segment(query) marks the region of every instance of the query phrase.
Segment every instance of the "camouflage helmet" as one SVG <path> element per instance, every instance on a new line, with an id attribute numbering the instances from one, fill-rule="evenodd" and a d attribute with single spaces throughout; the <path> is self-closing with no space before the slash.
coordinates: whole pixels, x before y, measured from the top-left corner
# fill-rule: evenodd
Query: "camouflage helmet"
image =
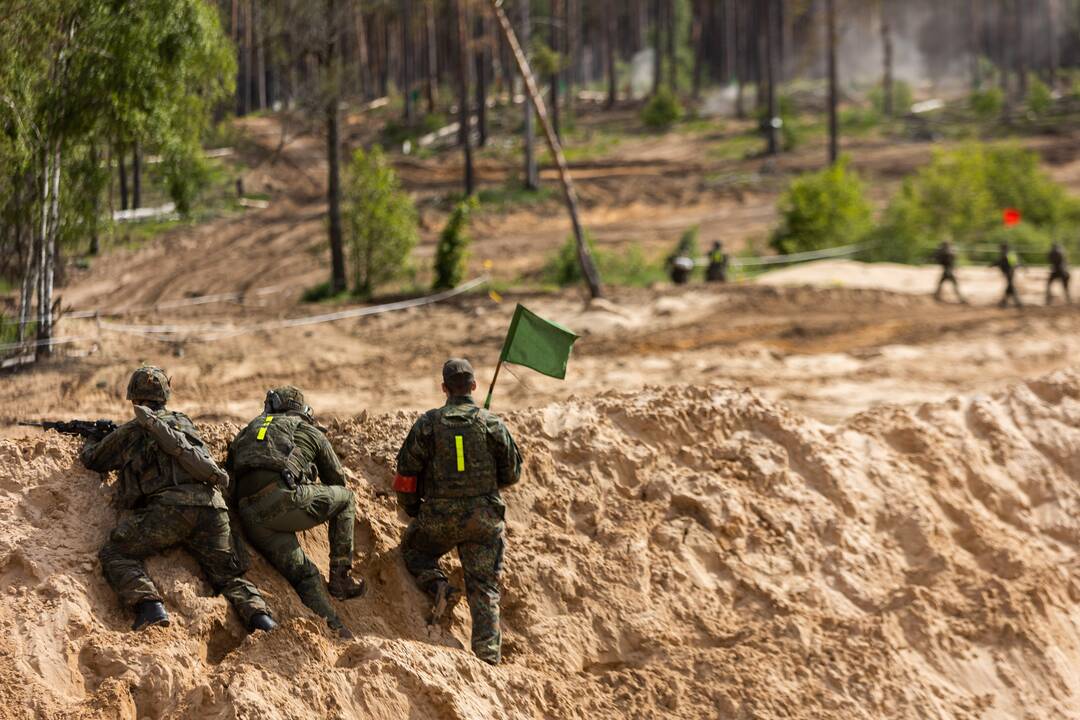
<path id="1" fill-rule="evenodd" d="M 298 387 L 287 385 L 268 391 L 264 404 L 266 411 L 280 413 L 292 411 L 310 416 L 312 412 L 310 407 L 306 405 L 303 393 Z"/>
<path id="2" fill-rule="evenodd" d="M 129 401 L 140 402 L 150 401 L 164 403 L 168 401 L 171 392 L 170 381 L 163 370 L 155 366 L 146 365 L 139 368 L 132 374 L 128 386 L 126 396 Z"/>

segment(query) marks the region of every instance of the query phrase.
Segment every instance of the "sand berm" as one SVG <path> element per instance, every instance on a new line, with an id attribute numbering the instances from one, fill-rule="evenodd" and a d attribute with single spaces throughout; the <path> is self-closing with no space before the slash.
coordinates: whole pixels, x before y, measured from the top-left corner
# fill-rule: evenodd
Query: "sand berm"
<path id="1" fill-rule="evenodd" d="M 331 422 L 329 434 L 347 466 L 358 501 L 358 563 L 371 586 L 367 597 L 339 605 L 357 639 L 338 642 L 258 556 L 248 577 L 264 589 L 283 627 L 271 635 L 246 636 L 222 598 L 213 596 L 190 558 L 179 550 L 148 562 L 174 618 L 172 626 L 137 634 L 102 578 L 96 554 L 116 519 L 109 487 L 77 463 L 77 440 L 51 434 L 0 441 L 0 718 L 625 718 L 1080 718 L 1080 486 L 1080 372 L 1073 370 L 1012 386 L 995 395 L 867 411 L 836 427 L 809 420 L 750 391 L 722 386 L 653 389 L 634 394 L 604 394 L 507 415 L 528 459 L 522 484 L 507 492 L 509 539 L 504 586 L 505 664 L 492 669 L 467 653 L 468 617 L 462 604 L 450 629 L 429 628 L 396 548 L 404 525 L 390 491 L 393 455 L 414 416 L 402 413 Z M 304 534 L 303 543 L 325 572 L 328 558 L 324 528 Z M 237 426 L 211 423 L 203 426 L 219 454 Z"/>

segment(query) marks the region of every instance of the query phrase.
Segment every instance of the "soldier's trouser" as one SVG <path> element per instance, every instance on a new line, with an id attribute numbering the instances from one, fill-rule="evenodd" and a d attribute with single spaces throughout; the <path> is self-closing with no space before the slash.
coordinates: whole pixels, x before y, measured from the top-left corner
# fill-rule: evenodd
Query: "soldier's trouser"
<path id="1" fill-rule="evenodd" d="M 146 572 L 143 559 L 162 552 L 175 545 L 181 545 L 195 557 L 214 590 L 228 599 L 246 625 L 254 614 L 269 612 L 266 604 L 256 588 L 243 578 L 239 560 L 233 546 L 227 510 L 210 507 L 151 504 L 121 522 L 98 554 L 107 581 L 126 604 L 133 605 L 145 600 L 162 601 L 161 595 Z"/>
<path id="2" fill-rule="evenodd" d="M 343 486 L 299 485 L 295 491 L 278 488 L 264 495 L 240 501 L 239 514 L 247 536 L 251 543 L 292 585 L 303 603 L 328 621 L 332 627 L 339 627 L 341 622 L 332 605 L 320 572 L 303 551 L 295 533 L 311 529 L 329 521 L 330 565 L 351 567 L 353 550 L 353 535 L 355 516 L 355 505 L 353 493 Z"/>
<path id="3" fill-rule="evenodd" d="M 1047 298 L 1049 299 L 1051 295 L 1051 288 L 1055 282 L 1061 282 L 1066 298 L 1070 298 L 1070 284 L 1071 274 L 1068 272 L 1061 272 L 1053 271 L 1049 278 L 1047 286 Z"/>
<path id="4" fill-rule="evenodd" d="M 472 650 L 480 659 L 497 664 L 501 658 L 501 633 L 499 625 L 500 607 L 499 579 L 504 551 L 504 510 L 501 503 L 481 499 L 473 507 L 460 510 L 440 510 L 431 503 L 425 503 L 419 516 L 412 521 L 406 530 L 402 543 L 402 553 L 407 568 L 422 589 L 430 593 L 438 581 L 447 581 L 438 560 L 456 547 L 463 567 L 466 591 L 472 619 Z"/>

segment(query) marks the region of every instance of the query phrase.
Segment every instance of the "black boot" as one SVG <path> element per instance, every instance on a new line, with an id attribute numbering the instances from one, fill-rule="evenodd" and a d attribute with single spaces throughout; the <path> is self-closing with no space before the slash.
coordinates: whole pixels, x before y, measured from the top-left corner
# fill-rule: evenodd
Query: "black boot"
<path id="1" fill-rule="evenodd" d="M 169 626 L 169 621 L 168 616 L 162 602 L 154 600 L 146 600 L 139 602 L 135 607 L 136 617 L 131 629 L 138 631 L 150 626 L 158 625 L 163 626 Z"/>
<path id="2" fill-rule="evenodd" d="M 249 633 L 261 630 L 265 632 L 269 632 L 277 628 L 278 624 L 273 620 L 271 616 L 265 613 L 257 613 L 251 617 L 248 623 L 247 629 Z"/>
<path id="3" fill-rule="evenodd" d="M 355 598 L 363 595 L 367 587 L 363 579 L 356 581 L 349 574 L 349 566 L 336 566 L 331 568 L 328 586 L 329 593 L 336 599 L 343 600 Z"/>
<path id="4" fill-rule="evenodd" d="M 462 595 L 461 591 L 456 587 L 445 581 L 438 581 L 435 586 L 433 592 L 433 599 L 431 624 L 435 624 L 450 616 Z"/>

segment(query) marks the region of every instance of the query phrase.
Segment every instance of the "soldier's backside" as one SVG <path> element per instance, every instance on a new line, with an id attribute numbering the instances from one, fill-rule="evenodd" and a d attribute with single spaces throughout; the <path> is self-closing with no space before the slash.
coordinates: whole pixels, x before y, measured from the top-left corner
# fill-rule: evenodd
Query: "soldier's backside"
<path id="1" fill-rule="evenodd" d="M 439 563 L 441 557 L 457 547 L 464 573 L 467 596 L 472 617 L 472 649 L 479 658 L 494 665 L 501 660 L 501 634 L 499 626 L 499 578 L 504 550 L 505 508 L 499 489 L 515 484 L 520 478 L 521 456 L 508 430 L 496 415 L 477 406 L 471 397 L 472 371 L 467 362 L 451 360 L 444 368 L 444 388 L 447 393 L 447 404 L 424 414 L 414 425 L 398 453 L 396 487 L 399 504 L 413 519 L 406 530 L 401 547 L 406 566 L 419 585 L 437 604 L 449 594 L 455 593 Z"/>

